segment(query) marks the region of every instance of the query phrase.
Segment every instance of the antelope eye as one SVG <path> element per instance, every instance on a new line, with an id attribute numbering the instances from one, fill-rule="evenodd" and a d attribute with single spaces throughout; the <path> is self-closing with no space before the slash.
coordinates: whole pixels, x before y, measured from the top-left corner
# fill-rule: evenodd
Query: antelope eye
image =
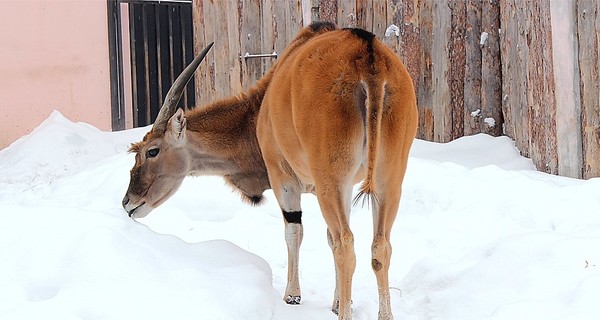
<path id="1" fill-rule="evenodd" d="M 147 158 L 151 158 L 155 157 L 159 154 L 159 150 L 161 150 L 158 148 L 152 148 L 147 151 Z"/>

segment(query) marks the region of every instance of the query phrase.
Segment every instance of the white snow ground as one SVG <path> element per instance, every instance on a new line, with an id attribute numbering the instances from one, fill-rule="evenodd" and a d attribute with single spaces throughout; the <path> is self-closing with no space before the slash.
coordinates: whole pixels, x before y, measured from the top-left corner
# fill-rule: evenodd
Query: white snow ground
<path id="1" fill-rule="evenodd" d="M 258 208 L 245 205 L 216 177 L 188 178 L 175 196 L 138 223 L 128 218 L 120 205 L 134 157 L 126 151 L 130 143 L 139 141 L 148 127 L 115 133 L 102 132 L 86 124 L 71 122 L 56 112 L 34 131 L 0 152 L 0 319 L 336 319 L 329 310 L 334 286 L 332 257 L 325 236 L 325 227 L 315 197 L 307 194 L 303 199 L 305 233 L 300 262 L 303 305 L 290 307 L 281 300 L 286 282 L 286 255 L 282 219 L 274 197 L 269 191 L 267 204 Z M 393 230 L 394 251 L 390 275 L 393 308 L 396 319 L 599 319 L 600 309 L 600 179 L 581 181 L 535 172 L 530 161 L 519 156 L 510 139 L 479 135 L 444 144 L 416 141 L 412 151 L 400 211 Z M 367 209 L 353 208 L 352 217 L 357 259 L 353 290 L 354 319 L 375 319 L 377 312 L 376 282 L 370 266 L 371 216 Z"/>

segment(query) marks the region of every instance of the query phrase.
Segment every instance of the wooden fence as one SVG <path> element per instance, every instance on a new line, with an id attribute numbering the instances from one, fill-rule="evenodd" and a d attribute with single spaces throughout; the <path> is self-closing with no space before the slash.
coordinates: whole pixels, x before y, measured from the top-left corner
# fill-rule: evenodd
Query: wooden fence
<path id="1" fill-rule="evenodd" d="M 318 20 L 334 21 L 341 27 L 360 27 L 373 32 L 401 56 L 413 78 L 417 92 L 420 124 L 417 137 L 431 141 L 446 142 L 462 136 L 483 132 L 494 135 L 505 134 L 513 138 L 522 154 L 532 158 L 538 168 L 547 172 L 569 176 L 586 178 L 600 176 L 600 115 L 598 46 L 600 25 L 600 1 L 571 0 L 314 0 L 195 0 L 193 12 L 197 51 L 210 41 L 216 41 L 215 47 L 197 74 L 197 101 L 204 103 L 242 91 L 258 80 L 276 59 L 271 57 L 244 58 L 248 55 L 281 53 L 302 26 Z"/>
<path id="2" fill-rule="evenodd" d="M 600 95 L 598 74 L 600 69 L 598 56 L 600 29 L 600 2 L 583 0 L 543 1 L 527 1 L 525 7 L 520 0 L 506 0 L 501 3 L 503 95 L 503 107 L 506 117 L 506 134 L 514 138 L 520 151 L 533 159 L 538 168 L 547 172 L 568 176 L 588 178 L 600 176 Z"/>

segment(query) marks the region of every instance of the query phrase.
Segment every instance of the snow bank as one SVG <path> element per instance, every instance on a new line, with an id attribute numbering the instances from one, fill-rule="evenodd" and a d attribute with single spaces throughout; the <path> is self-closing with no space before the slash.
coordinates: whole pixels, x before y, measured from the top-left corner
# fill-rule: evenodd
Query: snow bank
<path id="1" fill-rule="evenodd" d="M 0 182 L 8 187 L 0 190 L 0 194 L 8 198 L 30 188 L 44 188 L 63 177 L 82 171 L 88 166 L 99 161 L 127 150 L 132 141 L 140 140 L 148 128 L 140 128 L 123 132 L 103 132 L 86 123 L 73 123 L 61 115 L 58 111 L 54 111 L 47 119 L 29 134 L 19 139 L 6 148 L 0 151 Z"/>
<path id="2" fill-rule="evenodd" d="M 514 143 L 509 137 L 494 137 L 484 134 L 478 134 L 471 136 L 463 137 L 447 143 L 439 143 L 416 140 L 411 150 L 411 158 L 439 163 L 450 163 L 462 166 L 468 169 L 472 169 L 480 167 L 493 166 L 508 170 L 535 170 L 535 167 L 530 159 L 524 158 L 519 156 L 519 152 Z"/>
<path id="3" fill-rule="evenodd" d="M 224 240 L 218 240 L 197 244 L 187 244 L 174 237 L 156 235 L 143 226 L 126 220 L 119 211 L 98 212 L 67 208 L 0 206 L 3 222 L 0 226 L 2 237 L 0 253 L 4 261 L 0 266 L 0 281 L 2 285 L 1 312 L 3 319 L 70 319 L 93 318 L 116 319 L 186 319 L 206 317 L 212 319 L 265 319 L 271 316 L 273 295 L 270 270 L 265 261 Z"/>

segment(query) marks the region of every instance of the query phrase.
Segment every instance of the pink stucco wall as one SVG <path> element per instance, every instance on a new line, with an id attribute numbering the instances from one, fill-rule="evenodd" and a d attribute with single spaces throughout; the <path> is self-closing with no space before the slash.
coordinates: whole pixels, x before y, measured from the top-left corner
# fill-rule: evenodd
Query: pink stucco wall
<path id="1" fill-rule="evenodd" d="M 0 148 L 4 148 L 19 137 L 25 135 L 42 122 L 55 109 L 73 121 L 87 122 L 103 130 L 111 130 L 110 83 L 109 77 L 107 4 L 105 0 L 9 0 L 2 2 L 0 13 L 0 129 Z"/>

